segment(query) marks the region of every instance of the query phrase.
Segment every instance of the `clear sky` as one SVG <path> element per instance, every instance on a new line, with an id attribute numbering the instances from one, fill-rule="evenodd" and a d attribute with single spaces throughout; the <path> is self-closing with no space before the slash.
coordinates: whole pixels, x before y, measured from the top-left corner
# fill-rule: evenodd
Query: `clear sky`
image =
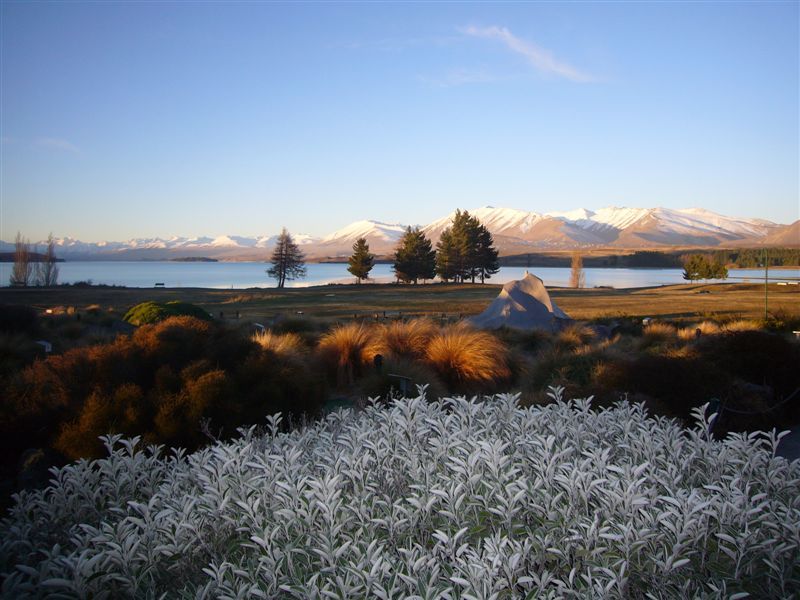
<path id="1" fill-rule="evenodd" d="M 798 2 L 445 3 L 17 2 L 2 1 L 2 198 L 0 238 L 10 241 L 18 229 L 34 241 L 52 233 L 91 241 L 179 235 L 274 234 L 285 224 L 291 232 L 323 235 L 361 218 L 423 225 L 459 207 L 504 206 L 542 212 L 608 206 L 702 207 L 729 215 L 758 217 L 785 223 L 800 219 Z"/>

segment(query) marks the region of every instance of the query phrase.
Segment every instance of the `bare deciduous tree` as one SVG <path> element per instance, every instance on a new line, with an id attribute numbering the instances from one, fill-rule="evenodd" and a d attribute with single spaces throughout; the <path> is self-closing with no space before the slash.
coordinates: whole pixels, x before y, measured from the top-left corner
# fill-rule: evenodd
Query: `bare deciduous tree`
<path id="1" fill-rule="evenodd" d="M 572 255 L 570 286 L 576 288 L 581 288 L 585 287 L 585 274 L 583 270 L 583 263 L 582 256 L 577 252 Z"/>
<path id="2" fill-rule="evenodd" d="M 57 285 L 59 270 L 55 253 L 55 241 L 51 232 L 47 240 L 47 248 L 44 256 L 38 264 L 38 279 L 37 284 L 48 287 Z"/>
<path id="3" fill-rule="evenodd" d="M 25 287 L 30 285 L 32 279 L 33 271 L 32 265 L 30 259 L 30 246 L 27 240 L 23 238 L 20 232 L 18 232 L 15 239 L 15 244 L 14 261 L 10 278 L 10 286 Z"/>

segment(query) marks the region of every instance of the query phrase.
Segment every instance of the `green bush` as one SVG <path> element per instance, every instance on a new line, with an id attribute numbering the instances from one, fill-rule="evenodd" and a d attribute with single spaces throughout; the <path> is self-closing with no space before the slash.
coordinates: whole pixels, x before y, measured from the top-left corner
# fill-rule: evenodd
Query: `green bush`
<path id="1" fill-rule="evenodd" d="M 212 318 L 208 312 L 197 306 L 192 304 L 179 301 L 172 301 L 164 303 L 160 303 L 149 301 L 137 305 L 133 307 L 123 316 L 123 320 L 136 326 L 158 323 L 170 317 L 179 316 L 188 316 L 203 320 L 210 321 Z"/>

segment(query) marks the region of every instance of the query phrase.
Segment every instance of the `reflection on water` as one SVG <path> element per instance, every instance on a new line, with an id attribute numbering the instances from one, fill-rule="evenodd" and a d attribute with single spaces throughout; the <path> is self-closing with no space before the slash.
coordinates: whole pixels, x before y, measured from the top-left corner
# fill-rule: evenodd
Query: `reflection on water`
<path id="1" fill-rule="evenodd" d="M 238 289 L 252 287 L 274 287 L 275 282 L 267 277 L 265 270 L 270 265 L 257 262 L 227 262 L 203 263 L 124 261 L 59 262 L 59 281 L 65 283 L 91 280 L 93 283 L 134 287 L 153 287 L 155 283 L 162 283 L 167 287 L 199 287 L 225 289 Z M 649 269 L 585 268 L 586 287 L 607 286 L 618 288 L 643 287 L 680 283 L 684 283 L 681 269 Z M 347 271 L 347 264 L 307 264 L 307 277 L 301 281 L 288 282 L 288 286 L 301 287 L 331 283 L 346 283 L 355 281 Z M 569 286 L 570 268 L 533 267 L 526 269 L 543 279 L 546 285 L 554 287 Z M 524 277 L 526 267 L 504 267 L 488 283 L 502 283 Z M 747 277 L 754 281 L 763 281 L 763 270 L 755 269 L 730 270 L 731 281 L 744 281 Z M 371 274 L 377 282 L 389 282 L 395 280 L 390 264 L 376 264 Z M 770 280 L 800 277 L 800 269 L 770 270 Z M 0 283 L 8 285 L 12 263 L 0 263 Z"/>

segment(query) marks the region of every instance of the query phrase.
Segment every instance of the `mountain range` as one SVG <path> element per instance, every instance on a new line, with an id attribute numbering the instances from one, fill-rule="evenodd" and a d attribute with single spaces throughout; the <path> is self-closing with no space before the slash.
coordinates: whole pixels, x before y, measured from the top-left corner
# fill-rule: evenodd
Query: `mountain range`
<path id="1" fill-rule="evenodd" d="M 593 211 L 585 209 L 545 213 L 487 206 L 469 211 L 490 230 L 501 255 L 523 254 L 536 251 L 605 248 L 612 249 L 649 249 L 687 247 L 759 246 L 765 245 L 800 246 L 800 220 L 787 225 L 761 219 L 728 217 L 700 208 L 680 209 L 608 207 Z M 56 255 L 67 260 L 153 260 L 201 256 L 223 260 L 266 260 L 278 235 L 250 237 L 227 235 L 216 237 L 183 237 L 134 239 L 124 242 L 84 242 L 68 237 L 56 239 Z M 311 261 L 347 257 L 358 237 L 366 237 L 374 254 L 389 255 L 405 231 L 406 225 L 385 223 L 363 219 L 321 238 L 300 234 L 292 235 Z M 435 243 L 452 221 L 453 213 L 422 227 L 423 232 Z M 13 243 L 0 241 L 0 252 L 13 251 Z"/>

